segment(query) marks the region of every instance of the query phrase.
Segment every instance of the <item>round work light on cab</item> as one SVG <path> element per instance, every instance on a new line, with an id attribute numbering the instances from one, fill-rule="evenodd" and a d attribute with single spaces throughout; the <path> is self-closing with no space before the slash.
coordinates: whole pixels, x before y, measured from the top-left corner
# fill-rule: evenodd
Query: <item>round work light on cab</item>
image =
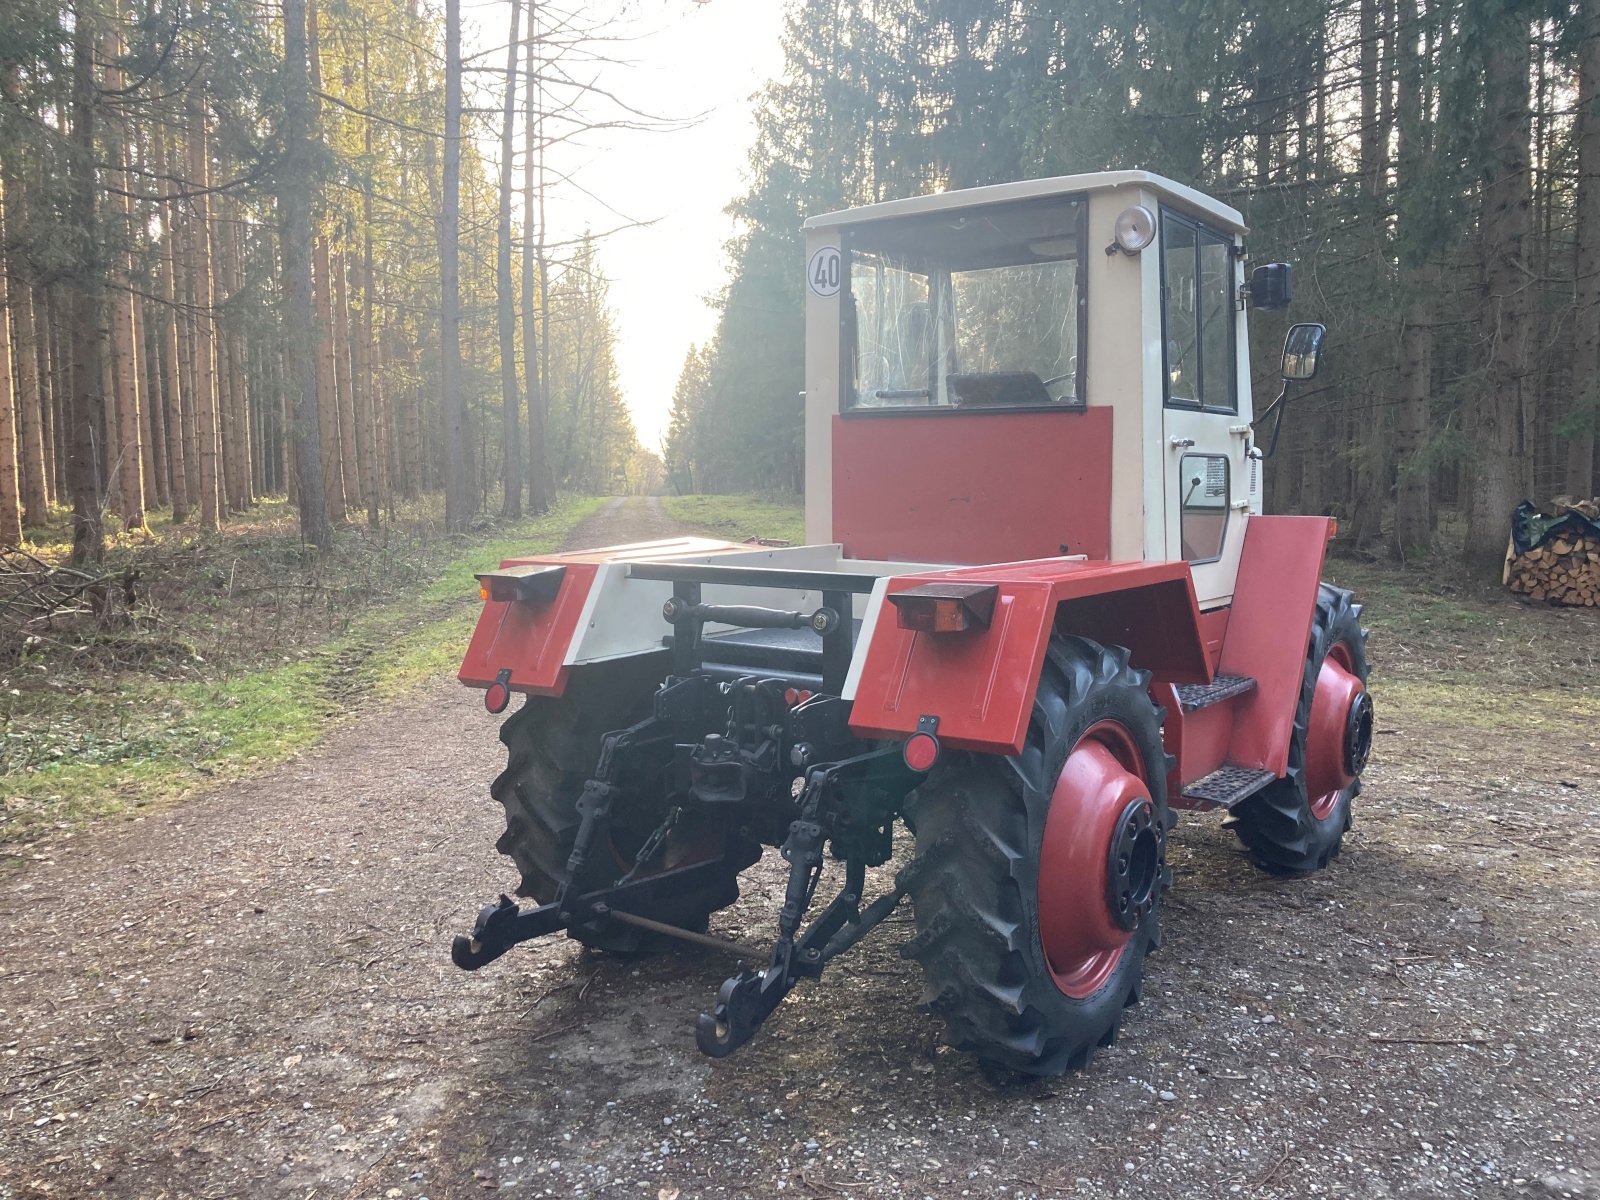
<path id="1" fill-rule="evenodd" d="M 1136 255 L 1152 243 L 1156 231 L 1156 218 L 1149 208 L 1142 205 L 1132 205 L 1122 210 L 1116 218 L 1114 226 L 1115 246 L 1125 254 Z"/>

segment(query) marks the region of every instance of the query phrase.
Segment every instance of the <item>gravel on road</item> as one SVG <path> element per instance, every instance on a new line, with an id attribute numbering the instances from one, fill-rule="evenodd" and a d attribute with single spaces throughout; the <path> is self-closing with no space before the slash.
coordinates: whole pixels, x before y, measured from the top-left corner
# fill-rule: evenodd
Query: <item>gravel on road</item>
<path id="1" fill-rule="evenodd" d="M 733 965 L 710 950 L 634 962 L 595 955 L 557 938 L 528 945 L 470 976 L 449 965 L 448 942 L 515 874 L 493 849 L 502 816 L 486 792 L 502 748 L 476 694 L 444 681 L 346 724 L 305 757 L 167 810 L 34 845 L 0 883 L 7 949 L 0 965 L 0 1197 L 454 1197 L 458 1196 L 811 1197 L 1400 1197 L 1599 1196 L 1600 794 L 1592 736 L 1556 728 L 1535 747 L 1460 725 L 1384 727 L 1344 856 L 1314 878 L 1281 881 L 1255 872 L 1216 816 L 1184 816 L 1175 835 L 1164 948 L 1150 961 L 1143 1003 L 1086 1073 L 997 1089 L 916 1008 L 918 968 L 898 955 L 911 915 L 903 910 L 815 984 L 803 984 L 744 1051 L 714 1062 L 695 1050 L 692 1023 Z M 763 945 L 771 936 L 784 865 L 769 853 L 712 932 Z M 678 531 L 654 502 L 633 499 L 602 510 L 575 532 L 572 547 L 634 541 Z"/>

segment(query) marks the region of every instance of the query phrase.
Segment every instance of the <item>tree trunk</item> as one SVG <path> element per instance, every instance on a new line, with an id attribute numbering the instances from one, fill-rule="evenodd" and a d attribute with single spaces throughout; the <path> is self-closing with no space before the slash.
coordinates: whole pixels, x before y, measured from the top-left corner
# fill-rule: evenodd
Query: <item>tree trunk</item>
<path id="1" fill-rule="evenodd" d="M 1483 284 L 1482 337 L 1489 348 L 1485 389 L 1476 398 L 1473 433 L 1476 457 L 1464 558 L 1499 576 L 1512 511 L 1525 490 L 1519 474 L 1518 439 L 1527 374 L 1531 284 L 1525 269 L 1531 203 L 1529 163 L 1530 122 L 1529 95 L 1530 50 L 1527 21 L 1514 15 L 1497 19 L 1488 35 L 1486 82 L 1490 152 L 1485 167 L 1482 206 Z"/>
<path id="2" fill-rule="evenodd" d="M 285 159 L 278 190 L 285 309 L 286 359 L 289 387 L 294 476 L 302 539 L 323 550 L 332 544 L 324 497 L 324 482 L 319 423 L 318 319 L 313 295 L 312 168 L 312 106 L 307 39 L 306 0 L 283 0 L 285 63 Z"/>
<path id="3" fill-rule="evenodd" d="M 463 397 L 461 389 L 461 354 L 459 320 L 459 248 L 461 136 L 461 57 L 460 0 L 445 0 L 445 79 L 442 212 L 439 227 L 441 296 L 441 384 L 445 450 L 445 495 L 446 527 L 454 531 L 465 527 L 470 502 L 469 483 L 467 476 Z"/>
<path id="4" fill-rule="evenodd" d="M 1398 170 L 1396 239 L 1399 277 L 1410 296 L 1401 328 L 1397 386 L 1398 402 L 1395 443 L 1396 475 L 1393 550 L 1402 561 L 1427 549 L 1432 539 L 1431 457 L 1428 452 L 1430 438 L 1433 344 L 1433 306 L 1437 279 L 1429 262 L 1433 247 L 1425 232 L 1428 152 L 1425 143 L 1425 108 L 1426 62 L 1418 48 L 1423 0 L 1400 0 L 1396 45 L 1399 77 L 1397 121 Z"/>
<path id="5" fill-rule="evenodd" d="M 148 532 L 145 513 L 142 424 L 133 294 L 132 246 L 134 235 L 134 212 L 128 193 L 128 128 L 126 120 L 118 117 L 108 121 L 103 141 L 111 166 L 108 176 L 115 258 L 109 309 L 118 452 L 112 487 L 119 499 L 118 506 L 126 530 Z M 121 35 L 113 31 L 101 40 L 105 63 L 105 89 L 115 95 L 125 87 L 123 72 L 114 65 L 123 51 Z"/>
<path id="6" fill-rule="evenodd" d="M 351 288 L 358 296 L 360 307 L 351 312 L 352 373 L 356 446 L 363 501 L 366 508 L 369 526 L 375 529 L 379 526 L 378 481 L 380 470 L 376 449 L 371 342 L 371 240 L 369 231 L 365 236 L 362 256 L 353 260 L 351 267 Z M 367 216 L 370 231 L 370 212 Z"/>
<path id="7" fill-rule="evenodd" d="M 529 511 L 537 515 L 548 511 L 550 504 L 546 447 L 545 408 L 538 323 L 540 296 L 538 266 L 543 238 L 542 224 L 535 243 L 536 195 L 535 164 L 542 157 L 536 142 L 542 125 L 542 87 L 535 93 L 537 71 L 535 25 L 535 0 L 530 0 L 528 27 L 525 49 L 526 107 L 524 142 L 522 248 L 521 268 L 524 375 L 529 427 L 527 466 Z"/>
<path id="8" fill-rule="evenodd" d="M 134 351 L 140 401 L 140 437 L 145 503 L 147 507 L 165 508 L 170 503 L 164 473 L 166 454 L 159 437 L 161 402 L 159 392 L 159 367 L 152 369 L 151 346 L 147 333 L 149 313 L 147 297 L 152 288 L 145 266 L 146 255 L 141 254 L 129 264 L 137 267 L 133 280 Z M 140 180 L 128 190 L 136 192 L 137 199 L 130 198 L 136 235 L 129 245 L 130 253 L 135 242 L 148 249 L 151 211 L 144 177 L 151 173 L 149 149 L 141 134 L 142 124 L 131 124 L 127 150 L 130 162 L 140 170 Z"/>
<path id="9" fill-rule="evenodd" d="M 207 120 L 200 87 L 194 86 L 189 95 L 189 125 L 190 185 L 198 192 L 192 199 L 194 218 L 192 235 L 195 299 L 195 431 L 199 469 L 201 527 L 208 530 L 219 529 L 218 400 L 216 378 L 216 340 L 214 314 L 215 283 L 210 242 L 209 152 L 207 146 Z"/>
<path id="10" fill-rule="evenodd" d="M 162 352 L 159 338 L 148 338 L 149 308 L 143 300 L 134 304 L 134 322 L 139 332 L 139 361 L 144 369 L 144 444 L 150 447 L 146 476 L 150 502 L 158 509 L 170 507 L 172 502 L 170 478 L 166 472 L 166 422 L 163 418 L 162 387 L 159 382 L 162 377 Z"/>
<path id="11" fill-rule="evenodd" d="M 249 508 L 248 428 L 243 367 L 240 343 L 240 319 L 235 300 L 241 286 L 240 273 L 237 269 L 238 247 L 237 211 L 234 205 L 223 198 L 217 206 L 217 259 L 214 273 L 220 289 L 225 289 L 226 295 L 218 298 L 218 306 L 224 317 L 218 324 L 217 363 L 221 394 L 219 408 L 224 485 L 221 494 L 228 512 L 237 513 Z"/>
<path id="12" fill-rule="evenodd" d="M 1564 481 L 1565 491 L 1576 500 L 1595 495 L 1595 430 L 1600 421 L 1600 0 L 1580 0 L 1579 88 L 1576 136 L 1579 173 L 1576 206 L 1576 299 L 1572 410 L 1567 429 Z"/>
<path id="13" fill-rule="evenodd" d="M 57 466 L 63 457 L 58 451 L 60 433 L 57 415 L 65 394 L 64 390 L 69 372 L 55 348 L 59 345 L 56 328 L 55 308 L 48 288 L 35 288 L 32 293 L 36 334 L 36 367 L 40 384 L 41 447 L 47 495 L 53 504 L 61 492 Z"/>
<path id="14" fill-rule="evenodd" d="M 18 482 L 25 526 L 40 527 L 49 520 L 51 497 L 47 464 L 50 449 L 45 439 L 44 391 L 38 356 L 38 345 L 43 324 L 36 311 L 33 290 L 20 272 L 12 279 L 11 304 L 0 310 L 0 322 L 11 326 L 8 332 L 13 347 L 12 360 L 15 390 Z M 14 238 L 26 239 L 28 225 L 28 193 L 19 173 L 0 163 L 0 174 L 7 189 L 8 221 Z"/>
<path id="15" fill-rule="evenodd" d="M 317 337 L 306 346 L 315 348 L 317 375 L 316 395 L 326 519 L 330 525 L 339 525 L 347 519 L 348 496 L 354 481 L 345 479 L 342 470 L 339 411 L 335 374 L 330 252 L 321 214 L 314 213 L 312 218 L 315 231 L 313 286 Z M 320 120 L 320 95 L 322 88 L 319 18 L 316 3 L 305 4 L 310 105 L 308 131 Z"/>
<path id="16" fill-rule="evenodd" d="M 363 189 L 362 218 L 362 253 L 359 266 L 360 316 L 356 332 L 357 360 L 355 364 L 359 447 L 366 463 L 363 484 L 370 528 L 377 529 L 380 524 L 380 506 L 387 489 L 387 460 L 381 449 L 384 444 L 379 434 L 381 399 L 376 386 L 375 346 L 373 342 L 375 297 L 374 292 L 372 187 Z M 373 110 L 369 37 L 363 32 L 362 51 L 362 72 L 365 107 L 370 114 Z M 367 162 L 372 162 L 374 150 L 373 120 L 370 116 L 363 121 L 363 148 Z"/>
<path id="17" fill-rule="evenodd" d="M 319 231 L 314 244 L 314 283 L 317 336 L 314 344 L 318 379 L 317 396 L 327 522 L 336 525 L 347 520 L 347 505 L 340 444 L 340 427 L 334 356 L 333 309 L 331 294 L 331 267 L 326 235 Z"/>
<path id="18" fill-rule="evenodd" d="M 519 0 L 512 0 L 502 129 L 497 234 L 497 280 L 498 326 L 501 366 L 503 421 L 503 493 L 502 516 L 511 520 L 522 515 L 521 433 L 519 419 L 520 397 L 516 369 L 516 299 L 512 270 L 512 184 L 514 168 L 516 98 L 521 6 Z"/>
<path id="19" fill-rule="evenodd" d="M 347 501 L 365 502 L 366 482 L 362 467 L 360 444 L 358 440 L 353 387 L 354 370 L 353 357 L 353 334 L 347 281 L 349 270 L 348 257 L 342 250 L 332 259 L 332 276 L 334 285 L 333 344 L 336 385 L 339 401 L 339 418 L 342 474 L 348 489 Z"/>
<path id="20" fill-rule="evenodd" d="M 192 215 L 177 225 L 178 239 L 174 251 L 181 274 L 178 280 L 180 309 L 173 314 L 177 322 L 181 350 L 180 361 L 181 386 L 185 401 L 183 410 L 181 436 L 186 467 L 186 488 L 191 510 L 198 505 L 201 491 L 198 441 L 196 435 L 196 415 L 198 391 L 197 351 L 198 339 L 194 307 L 195 303 L 193 221 Z"/>
<path id="21" fill-rule="evenodd" d="M 176 278 L 176 170 L 163 139 L 162 122 L 154 124 L 154 151 L 158 169 L 165 177 L 164 192 L 165 202 L 161 210 L 162 236 L 161 262 L 157 282 L 157 294 L 164 307 L 160 331 L 165 398 L 166 439 L 171 477 L 171 497 L 174 525 L 188 520 L 190 503 L 183 431 L 183 397 L 179 339 L 179 318 L 174 306 L 178 297 Z"/>
<path id="22" fill-rule="evenodd" d="M 16 400 L 13 387 L 10 323 L 0 318 L 0 546 L 20 545 L 23 537 L 16 429 Z M 9 263 L 0 255 L 0 314 L 8 307 L 8 281 Z M 4 183 L 0 179 L 0 254 L 6 245 L 5 234 Z"/>
<path id="23" fill-rule="evenodd" d="M 49 520 L 50 510 L 42 402 L 36 343 L 37 331 L 36 315 L 30 288 L 25 285 L 16 287 L 11 306 L 15 324 L 15 366 L 22 498 L 25 524 L 30 527 L 43 526 Z"/>
<path id="24" fill-rule="evenodd" d="M 102 264 L 96 224 L 95 124 L 98 84 L 94 74 L 94 17 L 91 5 L 80 0 L 74 6 L 71 152 L 68 160 L 70 220 L 74 276 L 72 329 L 74 385 L 69 423 L 71 431 L 68 477 L 73 503 L 72 565 L 101 561 L 104 551 L 97 469 L 95 458 L 95 422 L 102 403 L 101 386 L 100 320 Z"/>

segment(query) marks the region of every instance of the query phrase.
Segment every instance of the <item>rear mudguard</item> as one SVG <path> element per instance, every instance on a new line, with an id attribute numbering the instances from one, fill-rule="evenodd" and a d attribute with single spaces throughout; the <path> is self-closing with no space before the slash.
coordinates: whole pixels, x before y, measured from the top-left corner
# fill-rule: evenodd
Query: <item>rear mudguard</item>
<path id="1" fill-rule="evenodd" d="M 650 652 L 661 647 L 660 605 L 672 594 L 670 585 L 635 581 L 625 602 L 620 602 L 630 561 L 666 559 L 701 562 L 736 553 L 750 553 L 750 547 L 712 539 L 686 537 L 591 550 L 503 560 L 500 569 L 533 566 L 561 566 L 565 570 L 555 594 L 519 599 L 497 599 L 488 593 L 457 678 L 469 687 L 487 688 L 505 674 L 510 692 L 561 696 L 573 665 Z"/>
<path id="2" fill-rule="evenodd" d="M 1211 677 L 1190 570 L 1187 562 L 1095 562 L 1065 558 L 899 576 L 888 585 L 889 596 L 933 582 L 992 583 L 999 590 L 988 625 L 953 633 L 925 633 L 901 627 L 891 606 L 880 607 L 867 644 L 853 699 L 851 730 L 862 737 L 905 737 L 916 731 L 923 716 L 937 716 L 939 741 L 954 748 L 1001 754 L 1020 754 L 1049 636 L 1056 629 L 1130 649 L 1132 664 L 1171 682 L 1207 682 Z"/>
<path id="3" fill-rule="evenodd" d="M 1334 525 L 1325 517 L 1252 516 L 1248 519 L 1231 608 L 1200 614 L 1187 562 L 1101 562 L 1055 559 L 907 575 L 888 581 L 890 596 L 937 581 L 994 584 L 999 592 L 988 625 L 954 633 L 926 633 L 900 627 L 893 607 L 882 603 L 868 624 L 852 698 L 851 728 L 858 736 L 905 738 L 917 730 L 922 717 L 938 717 L 938 738 L 954 748 L 1001 754 L 1020 754 L 1049 636 L 1054 630 L 1129 649 L 1133 666 L 1150 671 L 1157 694 L 1172 696 L 1171 685 L 1210 682 L 1216 673 L 1255 678 L 1257 686 L 1232 712 L 1229 728 L 1220 732 L 1229 762 L 1283 773 L 1324 553 Z M 1168 723 L 1184 721 L 1183 713 L 1169 704 Z"/>

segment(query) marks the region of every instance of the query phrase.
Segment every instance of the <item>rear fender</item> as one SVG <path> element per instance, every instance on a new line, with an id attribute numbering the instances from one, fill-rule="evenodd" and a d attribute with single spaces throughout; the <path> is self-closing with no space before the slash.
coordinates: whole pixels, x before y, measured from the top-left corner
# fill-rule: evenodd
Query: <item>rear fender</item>
<path id="1" fill-rule="evenodd" d="M 838 547 L 822 546 L 763 549 L 719 540 L 688 536 L 648 542 L 506 560 L 499 567 L 558 566 L 566 568 L 554 596 L 512 600 L 486 599 L 457 678 L 469 687 L 488 688 L 506 671 L 510 691 L 541 695 L 562 695 L 573 666 L 653 653 L 663 647 L 662 604 L 674 593 L 670 582 L 629 578 L 630 563 L 669 560 L 688 564 L 717 562 L 819 569 L 837 563 Z M 707 602 L 812 608 L 822 601 L 820 595 L 773 589 L 707 585 Z"/>
<path id="2" fill-rule="evenodd" d="M 536 604 L 522 600 L 486 599 L 457 678 L 468 686 L 486 688 L 496 681 L 502 671 L 510 671 L 508 681 L 512 692 L 561 696 L 569 674 L 568 657 L 599 568 L 598 564 L 553 558 L 505 560 L 500 567 L 544 564 L 565 566 L 565 572 L 554 600 Z"/>
<path id="3" fill-rule="evenodd" d="M 915 732 L 922 716 L 937 716 L 939 740 L 954 748 L 1001 754 L 1021 753 L 1049 638 L 1054 630 L 1129 648 L 1133 666 L 1150 670 L 1157 680 L 1176 683 L 1208 682 L 1212 675 L 1187 562 L 1095 562 L 1067 559 L 1044 560 L 907 575 L 890 580 L 886 591 L 891 596 L 931 582 L 992 583 L 999 590 L 988 626 L 951 633 L 925 633 L 900 627 L 893 608 L 884 604 L 871 628 L 854 694 L 850 725 L 857 736 L 901 738 Z"/>

